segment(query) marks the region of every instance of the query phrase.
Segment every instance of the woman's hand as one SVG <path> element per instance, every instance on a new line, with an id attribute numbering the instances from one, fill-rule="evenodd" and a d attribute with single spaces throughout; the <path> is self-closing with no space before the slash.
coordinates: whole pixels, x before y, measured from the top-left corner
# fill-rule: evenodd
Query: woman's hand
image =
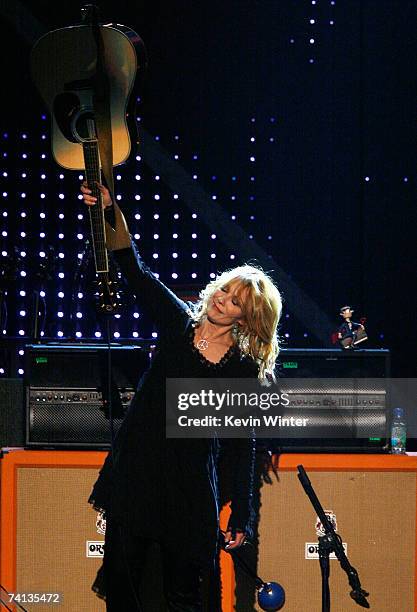
<path id="1" fill-rule="evenodd" d="M 89 189 L 86 181 L 84 181 L 81 186 L 81 191 L 83 195 L 83 199 L 85 204 L 89 206 L 96 204 L 97 198 L 91 195 L 92 191 Z M 101 193 L 102 197 L 102 203 L 103 209 L 108 208 L 106 207 L 112 206 L 112 203 L 109 190 L 101 184 L 97 183 L 97 186 Z"/>
<path id="2" fill-rule="evenodd" d="M 240 531 L 236 531 L 235 540 L 232 539 L 232 531 L 227 531 L 224 537 L 225 544 L 225 548 L 227 551 L 239 548 L 244 542 L 246 537 L 245 533 Z"/>

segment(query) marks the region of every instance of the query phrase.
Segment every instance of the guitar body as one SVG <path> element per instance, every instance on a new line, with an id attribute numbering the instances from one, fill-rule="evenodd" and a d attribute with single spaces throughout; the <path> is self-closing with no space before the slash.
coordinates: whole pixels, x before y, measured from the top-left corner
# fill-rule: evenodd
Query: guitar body
<path id="1" fill-rule="evenodd" d="M 79 25 L 56 30 L 46 34 L 34 46 L 31 55 L 31 67 L 32 75 L 41 95 L 51 114 L 52 120 L 52 151 L 56 162 L 64 168 L 72 170 L 84 170 L 83 148 L 79 145 L 89 136 L 86 130 L 85 119 L 93 117 L 93 92 L 92 83 L 96 72 L 97 58 L 96 45 L 90 25 Z M 136 100 L 129 102 L 134 84 L 139 62 L 145 66 L 146 61 L 143 42 L 136 33 L 123 26 L 111 24 L 100 26 L 104 47 L 105 62 L 110 88 L 110 101 L 111 127 L 113 146 L 113 165 L 118 165 L 126 161 L 130 153 L 131 145 L 129 130 L 134 124 L 133 110 Z"/>

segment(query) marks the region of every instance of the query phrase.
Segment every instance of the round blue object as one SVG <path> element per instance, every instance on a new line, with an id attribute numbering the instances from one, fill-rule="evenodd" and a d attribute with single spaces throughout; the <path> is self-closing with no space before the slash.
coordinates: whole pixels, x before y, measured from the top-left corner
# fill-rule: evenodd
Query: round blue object
<path id="1" fill-rule="evenodd" d="M 264 584 L 258 592 L 258 601 L 259 605 L 263 610 L 273 612 L 281 609 L 285 602 L 285 592 L 282 586 L 275 582 L 269 582 Z"/>

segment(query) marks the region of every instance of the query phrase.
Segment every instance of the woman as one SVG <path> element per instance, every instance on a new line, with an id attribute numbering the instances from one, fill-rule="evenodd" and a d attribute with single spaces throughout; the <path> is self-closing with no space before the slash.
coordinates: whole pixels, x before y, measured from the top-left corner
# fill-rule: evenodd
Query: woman
<path id="1" fill-rule="evenodd" d="M 218 541 L 218 509 L 217 466 L 219 451 L 229 454 L 233 477 L 232 511 L 225 538 L 228 550 L 237 549 L 251 533 L 254 519 L 252 501 L 255 449 L 254 440 L 242 439 L 225 440 L 211 439 L 165 439 L 165 378 L 257 378 L 262 382 L 272 377 L 278 350 L 277 327 L 281 312 L 281 300 L 279 292 L 267 275 L 253 266 L 242 266 L 224 273 L 207 285 L 200 295 L 201 300 L 193 310 L 161 283 L 143 262 L 131 241 L 125 220 L 119 208 L 114 204 L 115 230 L 107 223 L 107 243 L 140 305 L 151 314 L 159 331 L 159 346 L 150 368 L 139 383 L 138 390 L 116 438 L 113 451 L 108 456 L 90 498 L 94 506 L 106 512 L 107 522 L 104 567 L 107 610 L 141 610 L 138 586 L 145 562 L 146 552 L 152 542 L 157 541 L 161 547 L 163 562 L 164 595 L 169 612 L 198 612 L 203 609 L 200 588 L 201 571 L 215 563 Z M 86 205 L 97 205 L 85 182 L 81 188 Z M 113 206 L 107 189 L 99 184 L 105 210 Z"/>

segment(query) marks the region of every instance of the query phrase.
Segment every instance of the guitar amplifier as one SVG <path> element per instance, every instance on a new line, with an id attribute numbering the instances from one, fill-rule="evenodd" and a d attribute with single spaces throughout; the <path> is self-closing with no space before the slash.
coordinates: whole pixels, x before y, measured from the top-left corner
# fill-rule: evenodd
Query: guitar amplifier
<path id="1" fill-rule="evenodd" d="M 271 439 L 268 442 L 271 452 L 386 452 L 388 448 L 387 432 L 389 425 L 388 411 L 389 407 L 388 380 L 390 373 L 390 355 L 389 350 L 285 349 L 280 352 L 278 363 L 278 375 L 290 397 L 290 403 L 285 416 L 304 417 L 315 417 L 320 424 L 320 430 L 328 433 L 322 437 L 302 437 Z M 349 389 L 349 381 L 356 381 Z"/>
<path id="2" fill-rule="evenodd" d="M 112 345 L 110 352 L 106 345 L 64 345 L 30 345 L 26 347 L 25 358 L 25 380 L 26 446 L 36 448 L 83 448 L 106 449 L 110 447 L 111 439 L 111 425 L 116 433 L 132 400 L 139 379 L 149 366 L 148 350 L 139 346 L 128 346 Z M 110 420 L 109 399 L 111 400 L 112 426 Z"/>

